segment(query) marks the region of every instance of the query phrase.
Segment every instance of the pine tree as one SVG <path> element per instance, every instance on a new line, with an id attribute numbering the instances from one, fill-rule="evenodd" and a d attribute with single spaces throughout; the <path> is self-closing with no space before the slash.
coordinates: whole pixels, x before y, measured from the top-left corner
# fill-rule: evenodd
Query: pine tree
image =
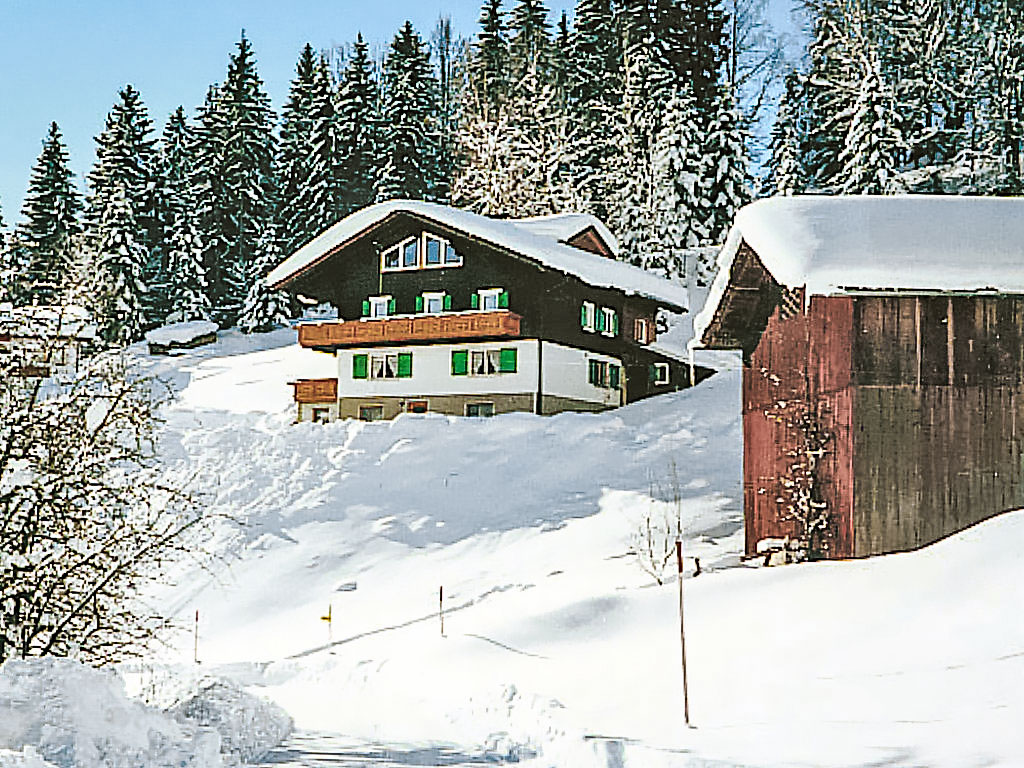
<path id="1" fill-rule="evenodd" d="M 107 188 L 102 218 L 93 231 L 93 243 L 97 255 L 96 262 L 100 270 L 97 318 L 99 322 L 101 335 L 109 344 L 124 345 L 139 341 L 146 324 L 144 301 L 146 289 L 142 279 L 148 251 L 138 238 L 140 230 L 136 221 L 128 188 L 114 189 Z"/>
<path id="2" fill-rule="evenodd" d="M 305 188 L 300 195 L 300 206 L 306 211 L 306 242 L 342 218 L 343 193 L 340 164 L 342 159 L 341 138 L 334 97 L 335 89 L 325 60 L 321 59 L 316 71 L 311 112 L 313 119 L 313 127 L 309 149 L 311 160 L 311 172 Z"/>
<path id="3" fill-rule="evenodd" d="M 454 37 L 450 17 L 440 16 L 431 39 L 431 48 L 438 84 L 438 112 L 439 152 L 437 162 L 437 184 L 432 196 L 435 200 L 449 202 L 451 197 L 451 186 L 456 164 L 455 149 L 458 118 L 458 107 L 463 95 L 463 79 L 460 75 L 460 64 L 465 54 L 465 42 Z"/>
<path id="4" fill-rule="evenodd" d="M 801 79 L 796 71 L 792 71 L 786 76 L 785 89 L 779 102 L 771 134 L 766 177 L 763 184 L 766 194 L 788 196 L 802 191 L 802 177 L 800 165 L 800 119 L 799 112 L 801 88 Z"/>
<path id="5" fill-rule="evenodd" d="M 882 79 L 876 58 L 866 51 L 865 75 L 861 82 L 847 134 L 844 148 L 838 158 L 842 166 L 840 187 L 843 193 L 880 194 L 892 191 L 892 182 L 898 171 L 900 158 L 905 146 L 898 127 L 899 120 L 892 91 Z"/>
<path id="6" fill-rule="evenodd" d="M 67 153 L 57 124 L 53 122 L 43 143 L 42 152 L 32 169 L 22 213 L 25 222 L 16 229 L 13 260 L 19 273 L 14 294 L 18 302 L 46 304 L 59 300 L 67 285 L 72 264 L 71 241 L 80 231 L 78 216 L 82 208 L 80 195 L 75 187 Z"/>
<path id="7" fill-rule="evenodd" d="M 7 231 L 2 214 L 2 208 L 0 208 L 0 303 L 12 303 L 15 299 L 15 285 L 17 277 L 17 272 L 12 245 L 12 239 Z"/>
<path id="8" fill-rule="evenodd" d="M 515 5 L 510 14 L 509 26 L 510 42 L 510 81 L 513 86 L 524 81 L 528 73 L 535 73 L 538 81 L 543 83 L 550 82 L 551 52 L 551 35 L 547 9 L 542 0 L 515 0 Z"/>
<path id="9" fill-rule="evenodd" d="M 249 289 L 239 321 L 239 327 L 244 333 L 266 332 L 287 323 L 290 317 L 289 300 L 285 293 L 271 291 L 264 281 L 269 272 L 281 262 L 284 258 L 277 239 L 276 228 L 271 224 L 261 236 L 257 246 L 256 255 L 250 266 Z"/>
<path id="10" fill-rule="evenodd" d="M 168 230 L 166 244 L 171 282 L 169 292 L 173 309 L 167 318 L 169 322 L 183 322 L 195 320 L 210 320 L 212 313 L 205 267 L 203 263 L 204 247 L 191 217 L 183 212 L 175 218 Z"/>
<path id="11" fill-rule="evenodd" d="M 505 27 L 501 5 L 501 0 L 485 0 L 479 20 L 480 28 L 472 50 L 469 68 L 470 79 L 476 102 L 481 108 L 485 116 L 495 110 L 505 98 L 510 79 L 508 42 L 505 37 Z"/>
<path id="12" fill-rule="evenodd" d="M 385 66 L 383 100 L 383 156 L 385 160 L 379 176 L 376 196 L 379 201 L 401 198 L 412 199 L 433 199 L 440 184 L 438 164 L 439 142 L 437 83 L 431 72 L 429 60 L 418 35 L 408 20 L 394 38 Z"/>
<path id="13" fill-rule="evenodd" d="M 701 185 L 706 201 L 706 213 L 703 217 L 710 243 L 715 244 L 723 242 L 739 208 L 746 204 L 750 198 L 747 177 L 747 162 L 745 142 L 741 126 L 742 120 L 731 95 L 723 93 L 719 98 L 716 112 L 708 129 L 707 139 L 702 155 L 705 168 Z"/>
<path id="14" fill-rule="evenodd" d="M 222 86 L 211 88 L 201 109 L 194 186 L 196 190 L 200 237 L 206 249 L 204 258 L 214 318 L 223 328 L 236 323 L 248 290 L 247 279 L 257 240 L 275 213 L 275 194 L 272 160 L 274 152 L 273 115 L 269 101 L 257 72 L 251 44 L 243 33 L 235 54 L 231 56 L 226 79 Z"/>
<path id="15" fill-rule="evenodd" d="M 336 109 L 340 134 L 339 141 L 340 158 L 338 171 L 341 196 L 339 215 L 345 216 L 372 203 L 375 196 L 375 180 L 382 167 L 378 85 L 374 80 L 367 45 L 360 34 L 356 39 L 353 50 L 342 75 Z"/>
<path id="16" fill-rule="evenodd" d="M 604 220 L 609 214 L 608 201 L 612 195 L 607 172 L 619 148 L 611 128 L 614 122 L 610 115 L 622 104 L 622 52 L 610 0 L 581 0 L 577 5 L 574 30 L 571 38 L 568 79 L 571 114 L 579 130 L 578 183 L 590 210 Z"/>
<path id="17" fill-rule="evenodd" d="M 284 250 L 291 253 L 317 233 L 311 232 L 308 213 L 299 200 L 307 189 L 312 172 L 313 157 L 311 151 L 315 119 L 313 113 L 313 102 L 316 77 L 317 59 L 312 46 L 307 43 L 302 49 L 296 67 L 296 74 L 291 83 L 288 100 L 282 112 L 282 122 L 276 159 L 276 174 L 280 196 L 280 209 L 278 215 L 279 229 Z"/>

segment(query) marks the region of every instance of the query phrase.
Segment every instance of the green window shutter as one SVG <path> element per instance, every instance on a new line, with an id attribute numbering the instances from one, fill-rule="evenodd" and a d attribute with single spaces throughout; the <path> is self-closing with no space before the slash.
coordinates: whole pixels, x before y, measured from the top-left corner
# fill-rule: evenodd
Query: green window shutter
<path id="1" fill-rule="evenodd" d="M 418 295 L 415 300 L 415 312 L 423 312 L 424 300 L 422 295 Z"/>
<path id="2" fill-rule="evenodd" d="M 509 295 L 507 291 L 504 291 L 499 294 L 498 299 L 498 304 L 499 308 L 507 309 L 509 306 Z"/>
<path id="3" fill-rule="evenodd" d="M 586 329 L 587 325 L 587 309 L 586 305 L 582 305 L 580 315 L 580 324 L 581 328 Z"/>
<path id="4" fill-rule="evenodd" d="M 452 352 L 451 369 L 452 375 L 467 375 L 468 371 L 468 351 L 464 350 L 457 350 Z"/>
<path id="5" fill-rule="evenodd" d="M 471 297 L 471 309 L 479 309 L 480 301 L 480 297 L 478 293 L 474 292 Z"/>
<path id="6" fill-rule="evenodd" d="M 613 389 L 618 389 L 620 385 L 620 367 L 616 365 L 611 365 L 609 369 L 609 386 Z"/>
<path id="7" fill-rule="evenodd" d="M 398 356 L 398 363 L 397 378 L 408 378 L 412 376 L 412 353 L 400 353 Z"/>
<path id="8" fill-rule="evenodd" d="M 500 350 L 499 368 L 499 372 L 505 373 L 517 371 L 517 349 L 513 348 L 504 348 Z"/>
<path id="9" fill-rule="evenodd" d="M 617 313 L 612 314 L 612 333 L 617 336 L 619 333 L 619 318 Z"/>
<path id="10" fill-rule="evenodd" d="M 603 310 L 599 309 L 596 312 L 596 330 L 599 332 L 603 332 L 605 329 L 605 318 Z"/>
<path id="11" fill-rule="evenodd" d="M 649 382 L 653 383 L 657 381 L 658 376 L 657 367 L 652 363 L 649 367 Z"/>
<path id="12" fill-rule="evenodd" d="M 388 302 L 388 314 L 395 314 L 396 310 L 396 302 L 394 298 L 390 298 Z"/>
<path id="13" fill-rule="evenodd" d="M 367 318 L 370 314 L 370 303 L 367 299 L 362 302 L 362 316 Z"/>
<path id="14" fill-rule="evenodd" d="M 596 360 L 588 360 L 588 383 L 595 385 L 598 385 L 597 377 L 598 379 L 598 368 Z"/>
<path id="15" fill-rule="evenodd" d="M 352 362 L 352 377 L 355 379 L 366 379 L 368 376 L 368 356 L 364 354 L 353 355 Z"/>
<path id="16" fill-rule="evenodd" d="M 445 311 L 451 310 L 452 306 L 452 300 L 450 294 L 445 294 L 443 300 L 443 307 Z"/>

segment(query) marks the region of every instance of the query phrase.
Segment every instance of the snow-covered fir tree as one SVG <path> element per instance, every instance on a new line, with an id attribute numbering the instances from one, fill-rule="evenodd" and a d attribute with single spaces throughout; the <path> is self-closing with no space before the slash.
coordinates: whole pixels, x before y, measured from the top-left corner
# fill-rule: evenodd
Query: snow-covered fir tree
<path id="1" fill-rule="evenodd" d="M 382 166 L 381 123 L 379 112 L 379 87 L 374 78 L 373 66 L 368 53 L 368 47 L 360 33 L 356 40 L 341 77 L 336 106 L 339 134 L 339 153 L 338 170 L 341 195 L 339 215 L 343 216 L 372 203 L 375 197 L 375 180 Z"/>
<path id="2" fill-rule="evenodd" d="M 182 211 L 168 227 L 166 245 L 171 283 L 169 289 L 172 309 L 167 318 L 168 322 L 182 322 L 196 320 L 210 320 L 212 315 L 206 271 L 203 261 L 204 248 L 192 217 Z"/>
<path id="3" fill-rule="evenodd" d="M 899 162 L 905 147 L 899 128 L 899 119 L 892 90 L 883 80 L 876 57 L 865 51 L 863 63 L 865 70 L 853 108 L 844 147 L 838 158 L 842 166 L 839 188 L 845 194 L 882 194 L 892 191 L 892 184 L 900 166 Z"/>
<path id="4" fill-rule="evenodd" d="M 256 255 L 250 266 L 249 284 L 250 286 L 238 325 L 244 333 L 266 332 L 287 323 L 290 317 L 289 299 L 286 294 L 270 290 L 264 281 L 269 272 L 284 259 L 278 240 L 276 228 L 271 224 L 259 238 Z"/>
<path id="5" fill-rule="evenodd" d="M 140 285 L 145 287 L 136 299 L 142 303 L 145 315 L 144 326 L 160 324 L 167 307 L 165 254 L 162 247 L 156 186 L 157 156 L 153 126 L 139 92 L 130 84 L 119 92 L 118 99 L 107 116 L 104 129 L 96 138 L 96 162 L 88 176 L 89 195 L 85 212 L 85 246 L 93 253 L 100 253 L 114 241 L 128 243 L 144 252 Z M 135 228 L 130 232 L 112 233 L 111 228 L 119 222 Z M 113 206 L 129 208 L 129 216 L 119 210 L 112 216 L 107 210 Z"/>
<path id="6" fill-rule="evenodd" d="M 291 234 L 293 238 L 288 247 L 294 249 L 307 242 L 337 221 L 342 215 L 343 184 L 340 163 L 343 158 L 339 123 L 335 102 L 335 91 L 326 60 L 321 58 L 315 67 L 309 115 L 312 121 L 306 149 L 308 174 L 298 189 L 295 199 L 287 204 L 296 214 L 292 219 Z"/>
<path id="7" fill-rule="evenodd" d="M 705 201 L 698 215 L 706 228 L 706 235 L 710 242 L 715 244 L 723 242 L 734 219 L 737 210 L 751 200 L 747 175 L 748 164 L 741 117 L 730 94 L 723 92 L 719 98 L 716 111 L 708 128 L 702 154 L 704 170 L 700 184 L 701 194 Z"/>
<path id="8" fill-rule="evenodd" d="M 197 151 L 193 184 L 196 195 L 200 237 L 206 250 L 204 256 L 214 320 L 225 328 L 236 323 L 248 290 L 247 277 L 259 235 L 270 222 L 275 210 L 275 194 L 272 161 L 274 153 L 273 113 L 257 69 L 251 42 L 243 35 L 230 61 L 225 82 L 220 87 L 212 87 L 200 112 L 197 130 Z"/>
<path id="9" fill-rule="evenodd" d="M 24 221 L 15 230 L 12 260 L 17 274 L 13 294 L 18 303 L 48 304 L 58 300 L 66 289 L 72 265 L 72 239 L 81 231 L 78 218 L 83 202 L 74 184 L 68 156 L 59 127 L 54 121 L 50 126 L 40 155 L 32 169 L 21 213 Z"/>
<path id="10" fill-rule="evenodd" d="M 541 82 L 550 79 L 551 52 L 551 26 L 548 19 L 548 10 L 542 0 L 514 0 L 508 22 L 510 65 L 510 83 L 513 88 L 532 71 Z"/>
<path id="11" fill-rule="evenodd" d="M 457 129 L 459 118 L 459 104 L 463 96 L 465 78 L 464 73 L 465 41 L 455 37 L 450 16 L 440 16 L 431 36 L 430 49 L 438 84 L 438 112 L 439 152 L 437 162 L 437 185 L 432 196 L 439 201 L 448 202 L 451 198 L 451 186 L 457 161 L 456 157 Z"/>
<path id="12" fill-rule="evenodd" d="M 300 202 L 308 187 L 312 171 L 313 155 L 311 151 L 314 122 L 313 103 L 317 64 L 317 57 L 311 45 L 307 43 L 299 55 L 295 76 L 291 82 L 288 99 L 282 111 L 282 119 L 275 161 L 275 170 L 280 198 L 280 207 L 277 218 L 284 248 L 290 253 L 315 236 L 306 210 Z"/>
<path id="13" fill-rule="evenodd" d="M 437 81 L 431 70 L 429 59 L 419 36 L 408 20 L 394 37 L 384 68 L 382 156 L 384 160 L 378 180 L 376 198 L 380 201 L 399 198 L 432 200 L 443 181 L 439 178 L 438 161 L 440 151 L 439 140 Z"/>
<path id="14" fill-rule="evenodd" d="M 458 150 L 462 163 L 453 185 L 453 204 L 490 216 L 501 216 L 513 209 L 518 192 L 517 187 L 519 182 L 512 170 L 515 162 L 513 135 L 504 103 L 496 106 L 483 103 L 483 97 L 474 93 L 469 96 L 470 102 L 465 106 L 458 132 Z"/>
<path id="15" fill-rule="evenodd" d="M 612 194 L 607 171 L 620 149 L 617 145 L 610 114 L 621 105 L 623 84 L 621 44 L 610 0 L 581 0 L 577 3 L 574 29 L 571 37 L 568 79 L 570 110 L 578 131 L 578 184 L 590 210 L 601 219 L 608 217 L 608 201 Z"/>
<path id="16" fill-rule="evenodd" d="M 485 0 L 481 10 L 479 22 L 480 28 L 470 53 L 469 73 L 473 94 L 472 106 L 486 117 L 504 100 L 510 79 L 508 42 L 506 38 L 506 27 L 500 0 Z"/>
<path id="17" fill-rule="evenodd" d="M 762 186 L 766 194 L 788 196 L 802 191 L 802 175 L 800 165 L 800 95 L 802 86 L 800 77 L 797 72 L 791 71 L 786 78 L 784 91 L 779 101 L 771 134 L 767 170 Z"/>
<path id="18" fill-rule="evenodd" d="M 101 337 L 112 345 L 123 346 L 139 340 L 146 326 L 144 298 L 146 290 L 143 277 L 148 251 L 139 238 L 140 229 L 136 221 L 129 191 L 126 187 L 121 189 L 107 189 L 102 218 L 94 227 L 90 247 L 95 249 L 95 263 L 98 269 L 98 292 L 95 306 Z"/>

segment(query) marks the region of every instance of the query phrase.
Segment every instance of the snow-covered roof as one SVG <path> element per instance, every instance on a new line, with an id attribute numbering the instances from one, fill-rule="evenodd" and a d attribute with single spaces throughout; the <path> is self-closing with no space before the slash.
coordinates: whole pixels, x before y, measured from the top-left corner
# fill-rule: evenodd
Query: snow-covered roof
<path id="1" fill-rule="evenodd" d="M 545 266 L 572 275 L 593 286 L 614 288 L 653 299 L 671 307 L 682 309 L 687 308 L 687 295 L 685 287 L 628 264 L 561 243 L 554 234 L 537 232 L 540 220 L 502 220 L 443 205 L 417 201 L 397 200 L 377 204 L 361 209 L 342 220 L 299 249 L 270 273 L 266 279 L 269 285 L 277 287 L 324 259 L 341 246 L 395 213 L 408 213 L 470 235 Z M 587 216 L 587 227 L 597 220 Z M 559 232 L 564 231 L 564 225 L 559 225 Z"/>
<path id="2" fill-rule="evenodd" d="M 704 308 L 694 319 L 694 343 L 698 343 L 711 323 L 728 286 L 732 264 L 742 243 L 746 243 L 777 282 L 788 287 L 805 287 L 807 296 L 837 294 L 868 290 L 899 290 L 933 292 L 994 290 L 1024 294 L 1024 198 L 909 195 L 905 196 L 807 196 L 777 197 L 757 201 L 740 209 L 718 260 L 719 269 Z"/>
<path id="3" fill-rule="evenodd" d="M 197 320 L 170 324 L 151 330 L 144 335 L 147 343 L 160 345 L 181 344 L 187 344 L 201 337 L 217 333 L 218 325 L 210 321 Z"/>
<path id="4" fill-rule="evenodd" d="M 618 254 L 618 243 L 616 238 L 600 219 L 590 214 L 580 213 L 568 213 L 516 219 L 510 221 L 537 234 L 549 237 L 564 243 L 589 229 L 593 228 L 611 251 Z"/>
<path id="5" fill-rule="evenodd" d="M 97 329 L 88 310 L 76 305 L 37 305 L 18 307 L 6 303 L 0 305 L 0 332 L 22 337 L 56 336 L 62 338 L 82 340 L 96 339 Z"/>

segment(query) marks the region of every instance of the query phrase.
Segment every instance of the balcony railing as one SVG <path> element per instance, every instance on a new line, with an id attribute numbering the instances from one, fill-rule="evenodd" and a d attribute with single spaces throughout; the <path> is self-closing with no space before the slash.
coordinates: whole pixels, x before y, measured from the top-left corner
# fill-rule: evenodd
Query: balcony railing
<path id="1" fill-rule="evenodd" d="M 505 310 L 432 315 L 405 316 L 299 325 L 299 342 L 302 347 L 333 348 L 422 341 L 458 340 L 479 338 L 516 337 L 520 336 L 521 316 Z"/>
<path id="2" fill-rule="evenodd" d="M 323 403 L 336 401 L 338 397 L 338 381 L 335 377 L 331 379 L 304 379 L 291 382 L 295 389 L 294 398 L 296 403 Z"/>

